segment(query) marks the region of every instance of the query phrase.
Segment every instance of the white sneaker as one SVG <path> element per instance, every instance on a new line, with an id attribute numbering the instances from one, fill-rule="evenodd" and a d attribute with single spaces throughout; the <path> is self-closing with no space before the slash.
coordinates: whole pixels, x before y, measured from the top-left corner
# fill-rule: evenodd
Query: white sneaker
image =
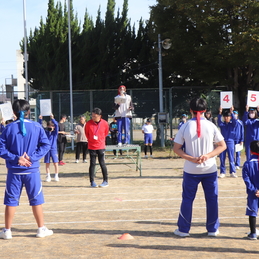
<path id="1" fill-rule="evenodd" d="M 51 177 L 52 176 L 48 175 L 46 177 L 46 182 L 51 182 Z"/>
<path id="2" fill-rule="evenodd" d="M 52 235 L 53 233 L 53 231 L 48 229 L 47 227 L 43 227 L 43 228 L 37 230 L 36 238 L 37 236 L 37 238 L 41 238 Z"/>
<path id="3" fill-rule="evenodd" d="M 237 178 L 238 177 L 236 173 L 234 172 L 233 171 L 230 175 L 230 177 Z"/>
<path id="4" fill-rule="evenodd" d="M 174 232 L 175 235 L 182 237 L 188 237 L 191 235 L 188 233 L 186 233 L 179 231 L 177 228 Z"/>
<path id="5" fill-rule="evenodd" d="M 153 158 L 153 155 L 150 155 L 150 158 Z"/>
<path id="6" fill-rule="evenodd" d="M 217 177 L 220 178 L 224 178 L 225 176 L 226 175 L 222 173 Z"/>
<path id="7" fill-rule="evenodd" d="M 59 180 L 59 176 L 57 175 L 56 174 L 54 179 L 57 183 Z"/>
<path id="8" fill-rule="evenodd" d="M 148 158 L 147 154 L 146 156 L 145 154 L 145 158 Z"/>
<path id="9" fill-rule="evenodd" d="M 75 160 L 75 163 L 79 163 L 79 160 Z"/>
<path id="10" fill-rule="evenodd" d="M 6 231 L 4 228 L 0 233 L 0 239 L 7 239 L 5 240 L 9 239 L 12 239 L 12 234 L 11 230 Z"/>
<path id="11" fill-rule="evenodd" d="M 121 147 L 122 145 L 122 143 L 118 143 L 118 147 Z"/>
<path id="12" fill-rule="evenodd" d="M 235 170 L 240 170 L 240 167 L 238 166 L 234 167 L 237 169 Z"/>
<path id="13" fill-rule="evenodd" d="M 87 162 L 86 158 L 84 161 L 83 159 L 83 163 L 87 163 Z"/>
<path id="14" fill-rule="evenodd" d="M 215 237 L 219 234 L 219 230 L 215 231 L 217 232 L 208 232 L 208 236 L 211 237 Z"/>

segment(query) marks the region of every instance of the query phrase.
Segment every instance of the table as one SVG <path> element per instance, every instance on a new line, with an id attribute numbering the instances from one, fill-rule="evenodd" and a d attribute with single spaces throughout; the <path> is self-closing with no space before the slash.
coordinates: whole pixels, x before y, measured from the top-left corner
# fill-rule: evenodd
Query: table
<path id="1" fill-rule="evenodd" d="M 125 164 L 135 164 L 136 168 L 136 172 L 137 171 L 139 170 L 140 176 L 139 174 L 140 178 L 142 176 L 141 163 L 141 146 L 137 145 L 134 145 L 129 144 L 121 146 L 120 147 L 116 145 L 107 145 L 105 149 L 105 151 L 111 151 L 116 150 L 117 152 L 116 151 L 117 155 L 119 153 L 118 151 L 120 150 L 125 151 L 122 156 L 115 155 L 117 156 L 105 154 L 106 157 L 121 158 L 119 157 L 125 158 L 120 160 L 121 159 L 116 160 L 116 162 L 109 162 L 105 161 L 106 165 Z M 129 161 L 125 161 L 126 159 L 131 160 Z"/>

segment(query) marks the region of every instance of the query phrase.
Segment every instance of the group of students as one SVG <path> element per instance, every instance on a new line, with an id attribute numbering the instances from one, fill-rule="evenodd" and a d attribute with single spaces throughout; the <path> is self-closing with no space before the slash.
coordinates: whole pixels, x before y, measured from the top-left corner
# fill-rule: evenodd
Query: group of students
<path id="1" fill-rule="evenodd" d="M 174 152 L 185 159 L 182 189 L 182 200 L 177 224 L 179 228 L 174 231 L 175 236 L 186 237 L 190 236 L 189 232 L 191 227 L 192 211 L 193 202 L 195 198 L 199 183 L 201 183 L 204 190 L 207 212 L 206 228 L 210 237 L 216 237 L 219 233 L 218 200 L 218 189 L 216 157 L 220 154 L 220 159 L 225 157 L 224 152 L 234 152 L 234 142 L 241 143 L 244 139 L 238 139 L 235 134 L 237 122 L 237 117 L 232 106 L 229 111 L 223 111 L 220 107 L 218 118 L 218 125 L 222 131 L 220 131 L 214 123 L 209 122 L 204 116 L 207 108 L 207 104 L 205 100 L 201 98 L 195 98 L 190 103 L 190 110 L 193 117 L 181 126 L 174 140 Z M 249 217 L 250 232 L 247 237 L 252 240 L 257 240 L 256 221 L 256 217 L 258 212 L 259 200 L 259 136 L 256 135 L 259 128 L 256 109 L 250 109 L 247 105 L 243 120 L 243 122 L 246 127 L 246 154 L 247 160 L 244 164 L 242 170 L 243 179 L 246 185 L 247 199 L 247 206 L 246 213 Z M 230 170 L 234 170 L 234 165 L 232 162 Z M 185 143 L 185 149 L 182 148 Z"/>

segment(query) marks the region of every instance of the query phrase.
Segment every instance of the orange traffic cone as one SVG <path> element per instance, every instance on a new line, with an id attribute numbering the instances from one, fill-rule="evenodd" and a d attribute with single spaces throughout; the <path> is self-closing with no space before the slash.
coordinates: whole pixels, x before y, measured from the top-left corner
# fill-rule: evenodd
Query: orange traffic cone
<path id="1" fill-rule="evenodd" d="M 130 240 L 135 238 L 128 233 L 125 233 L 119 237 L 118 238 L 118 239 L 125 240 Z"/>

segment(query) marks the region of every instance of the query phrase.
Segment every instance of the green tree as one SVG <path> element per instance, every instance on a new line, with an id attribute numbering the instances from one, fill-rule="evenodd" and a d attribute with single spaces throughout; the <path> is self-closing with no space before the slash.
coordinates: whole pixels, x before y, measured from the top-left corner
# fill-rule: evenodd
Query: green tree
<path id="1" fill-rule="evenodd" d="M 249 1 L 231 0 L 215 0 L 209 1 L 201 0 L 157 0 L 158 4 L 152 7 L 151 17 L 153 28 L 153 32 L 162 34 L 172 40 L 172 47 L 168 52 L 168 56 L 165 60 L 164 68 L 167 85 L 210 85 L 214 86 L 223 85 L 227 86 L 234 94 L 234 105 L 242 109 L 245 105 L 246 99 L 245 97 L 248 89 L 259 90 L 259 73 L 258 75 L 259 64 L 257 53 L 259 49 L 259 30 L 258 26 L 259 14 L 259 2 L 254 0 Z"/>

